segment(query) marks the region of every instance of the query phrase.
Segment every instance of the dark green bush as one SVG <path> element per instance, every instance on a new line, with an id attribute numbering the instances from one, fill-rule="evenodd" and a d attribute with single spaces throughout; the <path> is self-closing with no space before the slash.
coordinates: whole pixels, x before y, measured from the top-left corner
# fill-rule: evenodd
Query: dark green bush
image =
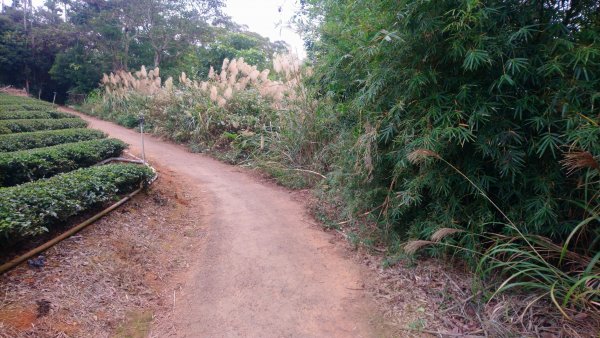
<path id="1" fill-rule="evenodd" d="M 46 119 L 69 118 L 73 118 L 74 116 L 70 114 L 56 111 L 48 110 L 40 110 L 36 111 L 8 111 L 0 112 L 0 120 L 21 119 Z"/>
<path id="2" fill-rule="evenodd" d="M 119 140 L 115 139 L 100 139 L 63 144 L 47 147 L 14 152 L 0 153 L 0 186 L 8 187 L 42 178 L 47 178 L 58 174 L 93 165 L 107 158 L 119 156 L 126 147 L 126 144 Z"/>
<path id="3" fill-rule="evenodd" d="M 23 110 L 34 111 L 38 111 L 51 110 L 52 106 L 43 105 L 37 104 L 29 104 L 23 103 L 21 104 L 14 104 L 0 105 L 0 112 L 7 112 Z"/>
<path id="4" fill-rule="evenodd" d="M 79 128 L 72 129 L 69 129 L 19 133 L 0 135 L 0 152 L 11 152 L 36 148 L 48 147 L 60 144 L 99 139 L 106 137 L 104 133 L 98 130 Z"/>
<path id="5" fill-rule="evenodd" d="M 334 169 L 329 186 L 336 195 L 342 194 L 347 205 L 355 207 L 355 212 L 372 210 L 380 206 L 382 232 L 392 237 L 396 235 L 427 238 L 439 227 L 455 227 L 476 233 L 512 231 L 500 224 L 505 220 L 462 176 L 434 157 L 439 156 L 453 164 L 487 193 L 524 233 L 547 236 L 562 241 L 587 214 L 586 210 L 598 210 L 598 186 L 580 190 L 581 182 L 598 182 L 594 164 L 600 158 L 600 132 L 598 114 L 600 79 L 600 4 L 596 1 L 567 2 L 487 1 L 410 1 L 324 0 L 308 2 L 308 14 L 323 24 L 307 33 L 317 36 L 309 52 L 318 58 L 315 71 L 322 99 L 331 98 L 340 143 L 349 143 L 352 147 L 331 157 Z M 584 249 L 598 237 L 597 224 L 587 228 L 579 247 Z M 560 162 L 568 156 L 583 156 L 570 175 Z M 433 154 L 417 163 L 409 161 L 410 154 Z M 470 247 L 479 245 L 478 240 L 461 243 Z"/>
<path id="6" fill-rule="evenodd" d="M 8 188 L 0 188 L 0 242 L 7 246 L 25 238 L 41 234 L 69 219 L 71 217 L 77 215 L 103 203 L 114 200 L 117 196 L 132 191 L 151 178 L 153 174 L 149 167 L 130 164 L 111 164 L 102 166 L 81 169 L 53 177 Z"/>
<path id="7" fill-rule="evenodd" d="M 43 119 L 21 120 L 0 120 L 0 134 L 16 133 L 23 132 L 29 132 L 45 130 L 51 130 L 75 128 L 84 128 L 87 126 L 87 122 L 79 118 L 64 118 L 62 119 Z"/>
<path id="8" fill-rule="evenodd" d="M 21 111 L 25 110 L 30 111 L 42 111 L 51 110 L 52 106 L 40 104 L 32 103 L 21 103 L 19 104 L 10 104 L 0 105 L 0 113 L 14 111 Z"/>

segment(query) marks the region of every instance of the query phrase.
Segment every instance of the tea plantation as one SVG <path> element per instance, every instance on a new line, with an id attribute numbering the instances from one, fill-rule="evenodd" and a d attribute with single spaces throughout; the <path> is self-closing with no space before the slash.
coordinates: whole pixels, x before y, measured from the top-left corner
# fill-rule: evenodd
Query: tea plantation
<path id="1" fill-rule="evenodd" d="M 66 113 L 55 111 L 51 104 L 30 98 L 0 94 L 0 252 L 14 248 L 26 241 L 72 221 L 73 217 L 109 202 L 149 181 L 153 174 L 149 167 L 132 164 L 111 164 L 99 166 L 93 165 L 108 158 L 120 156 L 127 144 L 115 139 L 109 139 L 103 132 L 84 128 L 88 125 L 84 120 Z"/>

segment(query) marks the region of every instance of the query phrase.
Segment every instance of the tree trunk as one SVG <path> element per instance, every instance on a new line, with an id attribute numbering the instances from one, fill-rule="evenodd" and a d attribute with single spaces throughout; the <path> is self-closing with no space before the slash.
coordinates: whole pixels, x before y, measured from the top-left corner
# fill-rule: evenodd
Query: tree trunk
<path id="1" fill-rule="evenodd" d="M 23 19 L 24 31 L 26 35 L 27 33 L 27 1 L 24 1 L 23 4 Z"/>
<path id="2" fill-rule="evenodd" d="M 154 68 L 159 67 L 161 59 L 161 52 L 157 50 L 155 50 L 154 61 Z"/>
<path id="3" fill-rule="evenodd" d="M 124 53 L 123 60 L 122 65 L 123 63 L 123 69 L 126 71 L 128 71 L 128 60 L 129 56 L 130 40 L 129 31 L 126 31 L 124 45 Z"/>

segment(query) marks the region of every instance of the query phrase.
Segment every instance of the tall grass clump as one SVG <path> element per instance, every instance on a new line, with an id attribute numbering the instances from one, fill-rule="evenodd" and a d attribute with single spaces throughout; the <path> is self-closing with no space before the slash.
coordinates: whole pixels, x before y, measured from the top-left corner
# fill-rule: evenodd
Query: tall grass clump
<path id="1" fill-rule="evenodd" d="M 545 236 L 525 234 L 519 228 L 478 185 L 456 167 L 434 152 L 428 150 L 420 149 L 410 154 L 408 159 L 416 165 L 429 158 L 440 161 L 465 179 L 505 220 L 499 223 L 513 236 L 499 233 L 474 233 L 456 228 L 441 228 L 431 235 L 430 240 L 410 240 L 404 247 L 405 251 L 412 254 L 425 247 L 438 246 L 476 256 L 478 261 L 475 271 L 477 276 L 481 278 L 476 284 L 483 287 L 487 294 L 487 301 L 491 302 L 501 294 L 511 291 L 521 294 L 526 290 L 530 295 L 518 306 L 511 306 L 518 309 L 521 320 L 539 302 L 550 304 L 568 323 L 562 330 L 577 336 L 581 333 L 585 336 L 588 332 L 577 332 L 576 320 L 585 322 L 583 330 L 600 326 L 600 253 L 595 247 L 599 238 L 597 224 L 600 220 L 600 164 L 586 153 L 569 154 L 563 162 L 564 169 L 570 173 L 584 169 L 591 180 L 585 183 L 581 187 L 589 198 L 586 204 L 579 206 L 586 211 L 585 218 L 579 222 L 563 242 L 558 244 Z M 452 237 L 464 238 L 475 237 L 486 249 L 481 252 L 472 250 L 459 241 L 447 240 Z M 591 231 L 594 236 L 590 239 L 581 235 Z"/>
<path id="2" fill-rule="evenodd" d="M 314 132 L 317 126 L 314 122 L 316 104 L 311 101 L 309 91 L 302 81 L 311 75 L 310 68 L 303 66 L 297 58 L 290 55 L 274 55 L 272 69 L 259 69 L 241 59 L 225 60 L 218 70 L 211 68 L 205 80 L 191 79 L 183 72 L 176 81 L 171 78 L 162 81 L 158 67 L 149 71 L 144 67 L 135 73 L 120 72 L 103 75 L 103 90 L 89 97 L 84 109 L 89 113 L 112 120 L 129 127 L 137 126 L 140 113 L 144 115 L 147 125 L 152 132 L 189 145 L 192 150 L 210 152 L 227 161 L 234 163 L 250 163 L 259 165 L 277 175 L 296 178 L 288 182 L 294 186 L 312 183 L 320 179 L 312 158 L 320 147 L 306 133 L 323 133 L 324 129 Z"/>

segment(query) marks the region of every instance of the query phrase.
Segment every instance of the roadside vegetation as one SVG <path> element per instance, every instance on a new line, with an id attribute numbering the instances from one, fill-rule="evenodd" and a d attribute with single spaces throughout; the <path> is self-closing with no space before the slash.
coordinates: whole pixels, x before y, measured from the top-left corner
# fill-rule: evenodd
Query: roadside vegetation
<path id="1" fill-rule="evenodd" d="M 37 75 L 42 97 L 51 83 L 63 85 L 62 94 L 86 94 L 81 110 L 134 129 L 143 115 L 148 131 L 188 146 L 192 151 L 209 153 L 230 163 L 261 168 L 287 187 L 313 187 L 321 202 L 314 212 L 328 227 L 344 232 L 351 243 L 385 253 L 387 265 L 408 264 L 431 257 L 440 258 L 474 274 L 472 295 L 468 299 L 481 315 L 481 332 L 488 335 L 523 335 L 596 336 L 600 326 L 600 5 L 597 1 L 395 1 L 304 0 L 293 24 L 304 33 L 309 59 L 301 61 L 285 52 L 285 47 L 242 30 L 222 16 L 220 1 L 200 1 L 212 10 L 176 11 L 189 8 L 185 2 L 143 2 L 157 10 L 143 16 L 127 2 L 107 2 L 106 8 L 75 1 L 69 13 L 74 15 L 59 24 L 82 32 L 98 31 L 102 39 L 74 38 L 66 51 L 49 48 L 55 64 L 0 81 L 28 84 Z M 0 134 L 80 126 L 78 121 L 59 119 L 0 120 Z M 17 16 L 19 6 L 4 11 L 5 31 L 19 35 L 26 45 L 49 27 L 44 19 L 32 19 L 32 30 L 21 30 Z M 17 116 L 26 105 L 42 117 L 48 107 L 34 102 L 7 102 L 6 117 Z M 38 16 L 60 21 L 60 7 L 49 7 Z M 167 42 L 157 50 L 156 32 Z M 2 69 L 15 69 L 16 64 L 4 64 Z M 90 45 L 99 53 L 89 56 Z M 182 39 L 172 39 L 183 29 Z"/>
<path id="2" fill-rule="evenodd" d="M 147 181 L 154 175 L 148 167 L 129 164 L 110 164 L 96 167 L 81 169 L 53 177 L 49 179 L 32 182 L 8 188 L 0 188 L 0 234 L 2 246 L 7 247 L 17 241 L 46 233 L 51 229 L 61 225 L 61 222 L 68 221 L 74 216 L 92 208 L 114 200 L 118 196 L 134 190 L 139 187 L 140 182 Z"/>
<path id="3" fill-rule="evenodd" d="M 0 65 L 0 83 L 25 89 L 34 96 L 52 102 L 62 103 L 69 100 L 78 104 L 92 90 L 97 87 L 99 78 L 104 73 L 119 69 L 127 70 L 138 69 L 143 65 L 162 68 L 164 75 L 176 76 L 182 71 L 194 76 L 206 76 L 210 65 L 219 64 L 224 58 L 243 57 L 253 64 L 261 66 L 268 64 L 273 53 L 285 50 L 287 45 L 281 41 L 272 41 L 248 30 L 232 21 L 223 11 L 225 2 L 221 0 L 182 0 L 168 1 L 148 0 L 128 1 L 124 0 L 92 1 L 77 0 L 63 1 L 48 0 L 39 2 L 35 7 L 27 1 L 8 1 L 1 6 L 0 18 Z"/>
<path id="4" fill-rule="evenodd" d="M 2 120 L 23 119 L 49 119 L 64 118 L 68 118 L 69 116 L 68 114 L 55 111 L 46 111 L 42 110 L 38 111 L 30 111 L 26 110 L 24 111 L 4 111 L 2 114 Z"/>

